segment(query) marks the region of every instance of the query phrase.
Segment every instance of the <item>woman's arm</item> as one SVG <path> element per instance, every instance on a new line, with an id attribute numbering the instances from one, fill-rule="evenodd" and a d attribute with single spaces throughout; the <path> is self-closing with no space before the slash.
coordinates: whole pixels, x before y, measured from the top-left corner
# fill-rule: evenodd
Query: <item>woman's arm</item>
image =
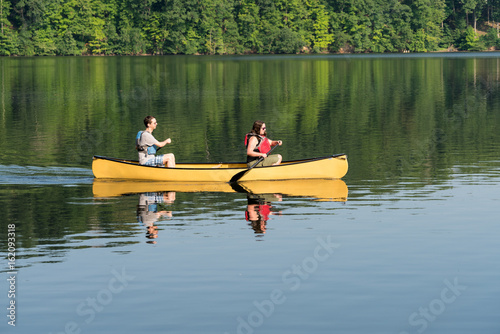
<path id="1" fill-rule="evenodd" d="M 276 140 L 278 141 L 270 140 L 269 138 L 271 146 L 282 145 L 282 141 L 280 140 Z"/>

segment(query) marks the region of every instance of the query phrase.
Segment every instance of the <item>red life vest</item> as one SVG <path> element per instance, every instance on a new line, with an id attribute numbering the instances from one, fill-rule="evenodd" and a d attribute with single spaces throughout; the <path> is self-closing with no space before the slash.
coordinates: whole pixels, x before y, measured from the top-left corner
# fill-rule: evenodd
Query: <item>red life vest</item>
<path id="1" fill-rule="evenodd" d="M 245 147 L 249 146 L 248 145 L 249 136 L 256 136 L 258 140 L 258 143 L 255 149 L 255 151 L 257 151 L 261 153 L 265 153 L 267 154 L 271 149 L 271 144 L 268 138 L 258 135 L 252 133 L 248 133 L 245 137 Z"/>

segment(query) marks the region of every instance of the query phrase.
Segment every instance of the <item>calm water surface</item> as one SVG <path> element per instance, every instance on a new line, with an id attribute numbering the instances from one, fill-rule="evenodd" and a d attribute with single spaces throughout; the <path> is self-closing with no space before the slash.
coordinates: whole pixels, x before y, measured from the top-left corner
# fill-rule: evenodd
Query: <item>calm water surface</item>
<path id="1" fill-rule="evenodd" d="M 46 58 L 0 59 L 2 74 L 2 114 L 0 126 L 0 200 L 3 210 L 0 245 L 2 257 L 0 292 L 4 313 L 0 326 L 2 333 L 301 333 L 499 333 L 500 267 L 498 208 L 500 204 L 500 167 L 499 54 L 488 53 L 464 56 L 362 57 L 194 57 Z M 158 116 L 157 137 L 172 137 L 171 149 L 181 161 L 234 161 L 243 159 L 242 139 L 255 118 L 265 119 L 272 137 L 285 141 L 281 151 L 286 160 L 344 152 L 349 155 L 350 170 L 342 181 L 324 180 L 314 187 L 318 192 L 250 194 L 224 187 L 211 189 L 173 185 L 161 188 L 141 184 L 141 191 L 121 191 L 125 184 L 94 181 L 90 167 L 92 154 L 134 158 L 133 139 L 146 113 Z M 16 261 L 9 261 L 8 229 L 15 233 Z M 15 300 L 15 327 L 8 323 L 12 310 L 6 309 Z"/>

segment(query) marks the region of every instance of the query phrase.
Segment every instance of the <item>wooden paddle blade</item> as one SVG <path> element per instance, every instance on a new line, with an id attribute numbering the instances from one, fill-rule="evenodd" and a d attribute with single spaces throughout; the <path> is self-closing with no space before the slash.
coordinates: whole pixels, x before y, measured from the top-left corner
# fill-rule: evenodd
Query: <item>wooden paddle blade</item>
<path id="1" fill-rule="evenodd" d="M 237 173 L 231 178 L 229 182 L 231 183 L 235 183 L 236 182 L 240 180 L 238 179 L 240 179 L 251 169 L 248 169 Z"/>
<path id="2" fill-rule="evenodd" d="M 236 182 L 231 182 L 230 185 L 233 190 L 238 193 L 243 193 L 247 194 L 250 192 L 244 188 L 240 183 Z"/>

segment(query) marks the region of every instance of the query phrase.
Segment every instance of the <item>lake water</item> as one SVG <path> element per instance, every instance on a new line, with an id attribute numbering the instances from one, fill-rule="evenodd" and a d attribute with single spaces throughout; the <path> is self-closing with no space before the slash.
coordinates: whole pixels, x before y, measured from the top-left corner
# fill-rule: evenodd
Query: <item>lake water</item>
<path id="1" fill-rule="evenodd" d="M 4 217 L 0 224 L 0 252 L 2 256 L 0 292 L 3 315 L 1 333 L 308 333 L 500 333 L 500 251 L 498 247 L 500 192 L 500 53 L 419 55 L 180 57 L 82 57 L 0 58 L 1 78 L 0 157 L 0 201 Z M 143 183 L 140 191 L 121 191 L 124 184 L 94 181 L 90 166 L 93 154 L 135 159 L 134 134 L 143 127 L 142 119 L 151 113 L 159 122 L 154 134 L 158 139 L 173 138 L 167 149 L 183 162 L 243 161 L 243 137 L 257 118 L 265 121 L 271 138 L 284 140 L 279 152 L 287 160 L 341 153 L 349 154 L 349 172 L 342 180 L 326 180 L 309 184 L 315 191 L 250 195 L 227 187 L 209 189 L 176 185 L 160 188 Z"/>

